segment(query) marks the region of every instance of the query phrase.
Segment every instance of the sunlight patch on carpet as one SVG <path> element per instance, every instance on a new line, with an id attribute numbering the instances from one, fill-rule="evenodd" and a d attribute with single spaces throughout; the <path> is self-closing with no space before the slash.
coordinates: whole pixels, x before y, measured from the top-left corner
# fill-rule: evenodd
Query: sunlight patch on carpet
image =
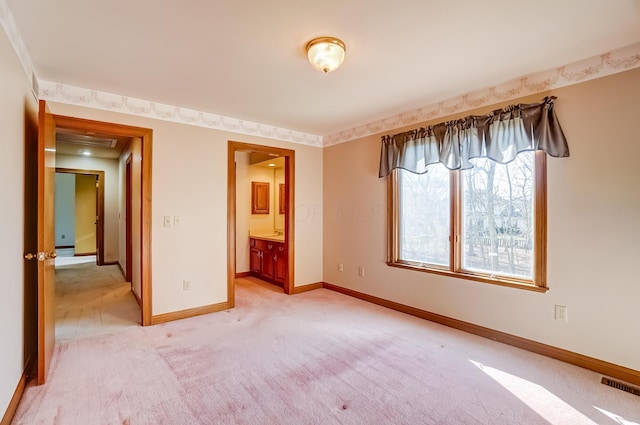
<path id="1" fill-rule="evenodd" d="M 597 425 L 596 423 L 567 403 L 540 385 L 519 377 L 500 370 L 482 364 L 472 360 L 468 360 L 474 365 L 519 399 L 547 421 L 554 425 L 573 424 Z"/>
<path id="2" fill-rule="evenodd" d="M 624 418 L 614 413 L 598 407 L 594 405 L 594 408 L 606 416 L 611 419 L 616 423 L 622 425 L 640 425 L 638 422 L 631 421 Z"/>

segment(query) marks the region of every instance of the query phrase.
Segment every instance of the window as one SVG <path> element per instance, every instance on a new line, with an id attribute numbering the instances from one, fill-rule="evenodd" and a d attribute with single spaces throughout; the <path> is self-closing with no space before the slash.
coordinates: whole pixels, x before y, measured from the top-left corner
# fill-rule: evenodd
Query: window
<path id="1" fill-rule="evenodd" d="M 398 168 L 392 171 L 389 185 L 391 206 L 389 240 L 389 265 L 455 276 L 480 281 L 541 291 L 545 291 L 546 229 L 546 158 L 544 152 L 525 151 L 517 155 L 513 161 L 502 164 L 486 158 L 471 159 L 474 168 L 450 171 L 441 162 L 429 165 L 425 174 L 417 174 Z"/>
<path id="2" fill-rule="evenodd" d="M 388 179 L 389 190 L 388 265 L 424 271 L 542 292 L 546 291 L 546 155 L 559 158 L 569 156 L 568 144 L 554 110 L 555 96 L 548 96 L 538 103 L 508 105 L 484 115 L 472 115 L 422 127 L 393 135 L 382 136 L 379 177 Z"/>

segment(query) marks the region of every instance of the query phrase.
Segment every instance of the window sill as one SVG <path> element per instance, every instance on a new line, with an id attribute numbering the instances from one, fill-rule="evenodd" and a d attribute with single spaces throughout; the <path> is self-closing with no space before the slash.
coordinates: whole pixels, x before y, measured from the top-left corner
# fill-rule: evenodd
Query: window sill
<path id="1" fill-rule="evenodd" d="M 447 270 L 421 267 L 406 263 L 402 263 L 386 262 L 388 266 L 421 272 L 441 275 L 451 277 L 475 281 L 525 290 L 542 293 L 548 292 L 549 287 L 537 286 L 532 283 L 530 283 L 504 277 L 498 277 L 492 278 L 487 276 L 464 272 L 454 272 Z"/>

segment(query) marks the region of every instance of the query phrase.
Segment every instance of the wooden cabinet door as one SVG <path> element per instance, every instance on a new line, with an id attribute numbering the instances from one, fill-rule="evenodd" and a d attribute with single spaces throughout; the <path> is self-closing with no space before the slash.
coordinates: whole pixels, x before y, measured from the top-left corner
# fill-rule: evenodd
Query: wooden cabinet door
<path id="1" fill-rule="evenodd" d="M 287 279 L 288 268 L 286 244 L 267 240 L 250 238 L 250 272 L 255 276 L 268 281 L 284 286 Z"/>
<path id="2" fill-rule="evenodd" d="M 274 273 L 274 282 L 275 282 L 281 285 L 285 284 L 288 267 L 287 266 L 287 259 L 285 245 L 283 244 L 276 244 L 274 249 L 275 253 L 274 258 L 275 258 Z"/>
<path id="3" fill-rule="evenodd" d="M 252 214 L 270 214 L 270 186 L 269 182 L 252 182 Z"/>
<path id="4" fill-rule="evenodd" d="M 252 272 L 260 274 L 261 272 L 261 252 L 259 249 L 255 248 L 251 247 L 253 248 L 250 248 L 250 272 Z"/>
<path id="5" fill-rule="evenodd" d="M 274 266 L 275 262 L 274 257 L 274 242 L 265 241 L 266 246 L 262 253 L 262 275 L 265 279 L 269 280 L 273 280 L 274 276 Z"/>

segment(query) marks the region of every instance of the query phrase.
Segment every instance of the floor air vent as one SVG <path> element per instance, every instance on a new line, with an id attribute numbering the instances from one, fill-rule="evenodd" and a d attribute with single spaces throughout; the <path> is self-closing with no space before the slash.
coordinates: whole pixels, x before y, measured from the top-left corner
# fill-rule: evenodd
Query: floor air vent
<path id="1" fill-rule="evenodd" d="M 603 377 L 601 381 L 601 383 L 614 388 L 633 394 L 637 396 L 640 396 L 640 388 L 637 388 L 620 382 L 616 381 Z"/>

